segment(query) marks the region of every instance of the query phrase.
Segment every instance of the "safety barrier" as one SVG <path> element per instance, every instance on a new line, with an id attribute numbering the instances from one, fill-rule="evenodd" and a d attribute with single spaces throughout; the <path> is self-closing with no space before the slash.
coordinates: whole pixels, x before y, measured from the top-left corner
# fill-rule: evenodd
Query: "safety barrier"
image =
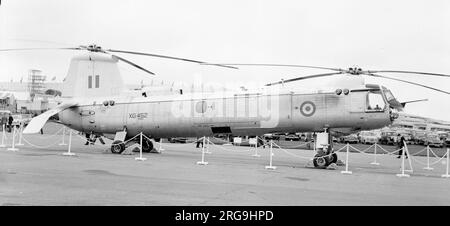
<path id="1" fill-rule="evenodd" d="M 435 169 L 431 167 L 441 162 L 446 158 L 446 173 L 441 176 L 444 178 L 450 178 L 449 174 L 450 156 L 448 147 L 445 154 L 440 157 L 428 146 L 412 155 L 409 151 L 406 143 L 404 143 L 403 148 L 392 151 L 389 151 L 376 143 L 362 150 L 360 150 L 349 144 L 347 144 L 339 149 L 332 152 L 324 156 L 317 157 L 313 156 L 303 156 L 292 153 L 271 140 L 268 142 L 256 136 L 256 143 L 253 148 L 251 145 L 249 149 L 243 150 L 239 150 L 227 148 L 221 145 L 214 144 L 208 137 L 202 137 L 192 142 L 176 146 L 178 147 L 188 145 L 202 141 L 203 145 L 201 150 L 202 156 L 201 161 L 197 162 L 198 165 L 206 165 L 209 163 L 205 159 L 205 154 L 210 153 L 210 149 L 232 152 L 253 152 L 252 156 L 259 157 L 258 150 L 262 147 L 268 146 L 269 156 L 269 163 L 264 169 L 275 170 L 277 167 L 273 165 L 273 158 L 275 155 L 275 151 L 286 154 L 295 158 L 306 159 L 310 161 L 316 158 L 321 158 L 328 157 L 345 149 L 346 154 L 345 159 L 345 170 L 341 171 L 342 174 L 353 174 L 349 169 L 349 163 L 350 149 L 359 153 L 369 155 L 373 155 L 374 159 L 370 164 L 378 166 L 381 164 L 377 160 L 377 156 L 383 154 L 398 156 L 396 153 L 403 149 L 401 159 L 400 174 L 395 174 L 399 177 L 410 177 L 406 172 L 413 172 L 413 167 L 412 162 L 422 165 L 424 170 L 431 171 Z M 65 144 L 65 137 L 67 130 L 65 126 L 61 128 L 55 133 L 45 139 L 49 139 L 60 134 L 62 129 L 62 140 L 43 146 L 37 145 L 30 142 L 23 134 L 24 127 L 21 123 L 19 128 L 13 127 L 11 140 L 11 147 L 6 149 L 10 151 L 16 151 L 20 150 L 16 146 L 24 145 L 22 141 L 33 148 L 46 149 L 58 145 L 68 145 L 67 152 L 62 154 L 66 156 L 72 156 L 76 155 L 71 149 L 73 130 L 69 128 L 69 143 Z M 126 143 L 133 140 L 139 136 L 140 141 L 139 143 L 140 155 L 134 159 L 142 162 L 146 160 L 142 154 L 142 144 L 143 138 L 150 139 L 142 132 L 123 142 Z M 8 138 L 6 135 L 6 129 L 4 124 L 3 129 L 0 147 L 6 147 Z M 426 151 L 426 162 L 419 160 L 418 155 Z M 164 145 L 160 139 L 158 151 L 162 151 Z M 296 147 L 301 147 L 309 145 L 309 142 L 295 146 Z M 258 146 L 260 140 L 265 144 L 259 147 Z M 408 159 L 409 170 L 406 166 L 406 159 Z M 83 137 L 77 133 L 78 136 L 89 141 L 87 138 Z M 373 153 L 368 153 L 368 151 L 373 148 Z M 430 161 L 433 157 L 437 160 Z"/>

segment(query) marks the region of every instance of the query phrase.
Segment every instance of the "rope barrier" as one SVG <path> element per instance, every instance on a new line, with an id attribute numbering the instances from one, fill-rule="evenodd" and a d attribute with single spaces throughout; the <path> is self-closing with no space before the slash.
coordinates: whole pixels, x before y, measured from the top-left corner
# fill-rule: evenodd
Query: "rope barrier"
<path id="1" fill-rule="evenodd" d="M 440 157 L 436 154 L 435 153 L 431 148 L 429 148 L 430 152 L 434 155 L 434 157 L 438 158 Z M 445 154 L 444 155 L 445 157 Z"/>
<path id="2" fill-rule="evenodd" d="M 49 148 L 56 145 L 59 141 L 56 142 L 50 145 L 46 146 L 41 146 L 33 144 L 30 142 L 24 137 L 23 136 L 23 140 L 26 141 L 24 142 L 31 146 L 36 148 L 43 149 Z"/>
<path id="3" fill-rule="evenodd" d="M 196 143 L 202 139 L 204 139 L 202 138 L 204 137 L 200 138 L 192 142 L 187 143 L 183 144 L 177 144 L 177 147 L 182 147 Z M 171 147 L 168 145 L 175 145 L 171 143 L 166 143 L 163 145 L 161 146 Z M 151 139 L 149 138 L 148 137 L 144 135 L 146 138 Z"/>
<path id="4" fill-rule="evenodd" d="M 214 147 L 218 147 L 216 148 L 221 149 L 225 151 L 236 152 L 240 152 L 240 153 L 253 151 L 253 149 L 247 150 L 234 150 L 225 148 L 215 144 L 207 139 L 208 143 L 213 145 L 211 146 Z"/>
<path id="5" fill-rule="evenodd" d="M 312 157 L 307 157 L 301 156 L 291 153 L 288 151 L 282 148 L 278 145 L 276 143 L 272 142 L 274 146 L 275 145 L 279 150 L 281 150 L 286 153 L 292 156 L 296 157 L 310 160 L 311 158 Z M 320 157 L 323 157 L 328 156 L 326 155 L 322 156 Z M 328 154 L 330 155 L 333 153 Z"/>
<path id="6" fill-rule="evenodd" d="M 58 133 L 62 130 L 63 130 L 64 127 L 61 127 L 56 133 L 46 136 L 39 136 L 39 139 L 42 140 L 47 140 L 56 136 L 60 134 Z"/>

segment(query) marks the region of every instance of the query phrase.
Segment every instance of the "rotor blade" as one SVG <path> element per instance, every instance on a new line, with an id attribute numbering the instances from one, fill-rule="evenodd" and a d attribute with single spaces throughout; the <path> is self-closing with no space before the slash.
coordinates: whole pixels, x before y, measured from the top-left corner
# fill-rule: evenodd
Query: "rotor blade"
<path id="1" fill-rule="evenodd" d="M 342 69 L 334 68 L 323 67 L 313 66 L 300 65 L 282 64 L 254 64 L 236 63 L 221 63 L 217 65 L 239 66 L 257 66 L 276 67 L 295 67 L 306 68 L 321 69 L 337 71 L 341 72 L 343 71 Z M 217 64 L 202 63 L 205 65 L 215 65 Z"/>
<path id="2" fill-rule="evenodd" d="M 388 70 L 381 70 L 375 71 L 369 70 L 368 73 L 400 73 L 411 74 L 428 75 L 435 76 L 446 77 L 450 77 L 450 75 L 437 73 L 419 72 L 410 71 L 406 71 Z"/>
<path id="3" fill-rule="evenodd" d="M 401 102 L 401 104 L 404 108 L 406 104 L 413 103 L 417 102 L 428 101 L 428 99 L 419 99 L 421 100 L 416 100 Z"/>
<path id="4" fill-rule="evenodd" d="M 266 86 L 270 86 L 275 85 L 282 84 L 295 81 L 308 79 L 322 77 L 334 75 L 342 74 L 342 72 L 339 72 L 335 73 L 328 73 L 312 75 L 303 77 L 299 77 L 291 79 L 285 80 L 284 80 L 277 82 L 264 85 Z"/>
<path id="5" fill-rule="evenodd" d="M 37 50 L 83 50 L 80 48 L 77 47 L 73 48 L 26 48 L 10 49 L 0 49 L 1 52 L 14 51 L 20 51 Z"/>
<path id="6" fill-rule="evenodd" d="M 447 94 L 450 94 L 450 92 L 449 92 L 435 88 L 431 87 L 416 83 L 399 79 L 388 77 L 371 73 L 368 73 L 370 74 L 366 74 L 371 76 L 378 77 L 388 79 L 394 80 L 407 83 L 418 86 L 430 89 Z"/>
<path id="7" fill-rule="evenodd" d="M 153 57 L 164 58 L 168 59 L 184 61 L 194 63 L 202 64 L 206 64 L 206 62 L 199 61 L 190 59 L 175 57 L 162 55 L 147 53 L 137 52 L 118 50 L 109 49 L 105 51 L 113 52 L 140 55 L 149 56 Z M 234 69 L 238 69 L 238 68 L 230 66 L 218 64 L 209 64 L 212 65 L 222 67 L 230 68 Z"/>
<path id="8" fill-rule="evenodd" d="M 135 67 L 148 73 L 152 75 L 156 75 L 153 72 L 149 71 L 142 67 L 136 64 L 132 63 L 132 62 L 125 59 L 116 55 L 111 55 L 111 56 L 116 58 Z"/>

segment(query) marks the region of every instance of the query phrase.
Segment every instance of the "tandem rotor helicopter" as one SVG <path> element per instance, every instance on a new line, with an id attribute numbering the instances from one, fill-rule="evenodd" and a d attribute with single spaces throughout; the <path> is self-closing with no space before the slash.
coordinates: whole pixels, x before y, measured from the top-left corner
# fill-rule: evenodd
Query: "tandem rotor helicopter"
<path id="1" fill-rule="evenodd" d="M 271 133 L 312 132 L 323 132 L 327 138 L 324 148 L 319 149 L 313 160 L 315 167 L 324 168 L 338 160 L 332 146 L 331 133 L 348 134 L 363 130 L 377 129 L 390 125 L 407 103 L 417 101 L 399 102 L 387 87 L 375 84 L 365 84 L 363 75 L 399 81 L 440 92 L 449 95 L 449 92 L 409 81 L 384 76 L 379 73 L 393 73 L 416 74 L 431 76 L 450 77 L 450 75 L 434 73 L 390 70 L 363 70 L 357 67 L 345 69 L 299 65 L 267 64 L 235 64 L 211 63 L 183 58 L 155 54 L 102 48 L 96 45 L 89 45 L 72 48 L 57 48 L 63 50 L 77 50 L 85 52 L 72 58 L 64 84 L 65 88 L 64 98 L 58 106 L 33 118 L 23 132 L 28 133 L 37 133 L 51 117 L 57 115 L 59 122 L 75 130 L 90 134 L 94 137 L 103 136 L 112 140 L 111 151 L 115 153 L 122 153 L 129 144 L 141 142 L 137 139 L 123 142 L 142 132 L 147 136 L 155 140 L 174 137 L 199 137 L 226 134 L 237 136 L 248 135 L 253 136 Z M 166 95 L 126 95 L 126 89 L 117 65 L 120 60 L 154 76 L 154 73 L 122 57 L 115 55 L 116 53 L 140 55 L 236 69 L 243 66 L 286 67 L 295 67 L 327 70 L 331 72 L 299 77 L 267 84 L 265 88 L 254 91 L 202 93 L 173 93 Z M 337 75 L 350 82 L 341 83 L 336 89 L 309 92 L 304 90 L 274 88 L 290 82 Z M 143 150 L 148 152 L 153 149 L 152 140 L 144 139 L 142 144 Z M 33 48 L 29 49 L 2 49 L 0 52 L 28 50 L 39 50 L 44 48 Z M 125 132 L 125 137 L 121 136 Z"/>

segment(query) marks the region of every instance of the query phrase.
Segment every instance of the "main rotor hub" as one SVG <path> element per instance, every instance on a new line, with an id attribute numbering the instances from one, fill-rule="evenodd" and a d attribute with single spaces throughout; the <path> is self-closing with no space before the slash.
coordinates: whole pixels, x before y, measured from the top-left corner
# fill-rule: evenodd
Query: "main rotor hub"
<path id="1" fill-rule="evenodd" d="M 91 52 L 104 52 L 102 48 L 100 48 L 102 47 L 95 44 L 90 44 L 92 45 L 88 45 L 86 49 Z"/>
<path id="2" fill-rule="evenodd" d="M 354 75 L 359 75 L 363 73 L 363 70 L 361 68 L 357 67 L 350 67 L 347 72 L 348 73 Z"/>

